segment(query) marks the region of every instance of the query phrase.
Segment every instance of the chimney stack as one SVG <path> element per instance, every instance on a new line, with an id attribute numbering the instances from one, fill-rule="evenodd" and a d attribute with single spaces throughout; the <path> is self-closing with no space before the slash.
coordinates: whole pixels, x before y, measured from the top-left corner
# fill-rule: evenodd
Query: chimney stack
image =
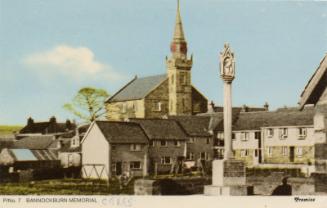
<path id="1" fill-rule="evenodd" d="M 268 102 L 265 102 L 264 107 L 265 111 L 269 111 L 269 106 Z"/>
<path id="2" fill-rule="evenodd" d="M 33 121 L 32 117 L 29 117 L 27 120 L 27 125 L 29 126 L 33 124 L 34 124 L 34 119 Z"/>
<path id="3" fill-rule="evenodd" d="M 49 121 L 51 123 L 56 123 L 56 117 L 54 116 L 52 116 Z"/>

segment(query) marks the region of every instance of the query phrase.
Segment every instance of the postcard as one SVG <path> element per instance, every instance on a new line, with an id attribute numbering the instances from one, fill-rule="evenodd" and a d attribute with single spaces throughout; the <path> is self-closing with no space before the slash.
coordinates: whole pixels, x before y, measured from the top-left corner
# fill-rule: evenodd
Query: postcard
<path id="1" fill-rule="evenodd" d="M 166 207 L 274 207 L 323 207 L 327 202 L 327 15 L 327 3 L 322 1 L 274 1 L 176 0 L 126 0 L 122 1 L 106 0 L 31 1 L 0 0 L 0 205 L 7 207 L 151 207 L 155 206 Z"/>

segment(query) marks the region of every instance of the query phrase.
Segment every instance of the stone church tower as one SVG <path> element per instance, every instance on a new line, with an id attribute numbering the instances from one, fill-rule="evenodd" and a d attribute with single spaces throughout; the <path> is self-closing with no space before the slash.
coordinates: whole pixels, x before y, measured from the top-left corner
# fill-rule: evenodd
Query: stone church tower
<path id="1" fill-rule="evenodd" d="M 187 57 L 187 43 L 184 36 L 182 21 L 180 16 L 179 1 L 178 2 L 175 27 L 173 39 L 170 46 L 171 52 L 171 57 L 166 58 L 166 63 L 168 79 L 169 102 L 168 107 L 169 111 L 169 115 L 192 115 L 192 92 L 191 77 L 192 57 L 190 58 Z"/>

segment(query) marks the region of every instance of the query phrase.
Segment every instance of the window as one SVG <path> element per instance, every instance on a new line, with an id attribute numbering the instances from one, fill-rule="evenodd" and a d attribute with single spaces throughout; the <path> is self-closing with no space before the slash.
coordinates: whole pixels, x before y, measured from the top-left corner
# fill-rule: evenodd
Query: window
<path id="1" fill-rule="evenodd" d="M 116 163 L 113 162 L 111 168 L 112 166 L 112 169 L 115 173 L 116 171 Z"/>
<path id="2" fill-rule="evenodd" d="M 282 154 L 283 156 L 287 156 L 288 154 L 288 147 L 284 146 L 283 148 L 282 146 Z"/>
<path id="3" fill-rule="evenodd" d="M 195 138 L 190 138 L 189 141 L 189 143 L 194 143 L 195 142 Z"/>
<path id="4" fill-rule="evenodd" d="M 272 157 L 273 154 L 272 149 L 273 151 L 272 147 L 268 147 L 267 150 L 268 157 Z"/>
<path id="5" fill-rule="evenodd" d="M 212 139 L 208 138 L 206 140 L 206 144 L 210 144 L 210 140 Z"/>
<path id="6" fill-rule="evenodd" d="M 161 146 L 167 146 L 167 141 L 163 140 L 161 140 L 160 143 Z"/>
<path id="7" fill-rule="evenodd" d="M 174 80 L 175 76 L 173 75 L 171 75 L 171 84 L 174 84 Z"/>
<path id="8" fill-rule="evenodd" d="M 187 154 L 187 159 L 190 160 L 194 160 L 194 154 L 195 153 L 189 152 Z"/>
<path id="9" fill-rule="evenodd" d="M 301 147 L 297 147 L 297 155 L 298 157 L 302 157 L 303 155 L 303 148 Z"/>
<path id="10" fill-rule="evenodd" d="M 149 145 L 154 147 L 155 145 L 155 141 L 151 140 L 150 141 L 149 143 L 151 144 Z"/>
<path id="11" fill-rule="evenodd" d="M 200 155 L 200 159 L 203 160 L 209 160 L 209 154 L 206 152 L 201 152 Z"/>
<path id="12" fill-rule="evenodd" d="M 140 151 L 141 149 L 141 145 L 139 144 L 131 144 L 130 146 L 130 150 L 133 151 Z"/>
<path id="13" fill-rule="evenodd" d="M 171 164 L 171 158 L 168 156 L 164 156 L 166 157 L 161 157 L 161 164 Z"/>
<path id="14" fill-rule="evenodd" d="M 245 157 L 248 156 L 248 150 L 246 149 L 242 149 L 240 153 L 241 153 L 241 157 Z"/>
<path id="15" fill-rule="evenodd" d="M 268 128 L 270 129 L 267 129 L 267 136 L 269 137 L 273 137 L 274 133 L 274 130 L 272 128 Z"/>
<path id="16" fill-rule="evenodd" d="M 141 169 L 141 162 L 139 161 L 134 161 L 130 162 L 130 169 Z"/>
<path id="17" fill-rule="evenodd" d="M 249 132 L 242 132 L 241 135 L 241 140 L 244 141 L 248 141 L 249 137 Z"/>
<path id="18" fill-rule="evenodd" d="M 121 112 L 124 113 L 126 113 L 126 103 L 123 103 L 122 106 Z"/>
<path id="19" fill-rule="evenodd" d="M 133 109 L 135 113 L 138 109 L 137 106 L 137 102 L 135 100 L 133 103 Z"/>
<path id="20" fill-rule="evenodd" d="M 235 140 L 236 138 L 236 137 L 235 133 L 232 133 L 232 140 Z"/>
<path id="21" fill-rule="evenodd" d="M 222 132 L 218 132 L 217 134 L 217 138 L 220 139 L 224 139 L 224 133 Z"/>
<path id="22" fill-rule="evenodd" d="M 111 149 L 114 150 L 116 150 L 116 145 L 111 145 Z"/>
<path id="23" fill-rule="evenodd" d="M 75 138 L 73 138 L 72 141 L 72 146 L 75 146 Z"/>
<path id="24" fill-rule="evenodd" d="M 299 130 L 299 139 L 304 139 L 306 137 L 307 133 L 307 132 L 306 128 L 301 128 L 297 129 Z"/>
<path id="25" fill-rule="evenodd" d="M 162 111 L 162 104 L 159 100 L 159 102 L 154 103 L 154 111 Z"/>
<path id="26" fill-rule="evenodd" d="M 73 156 L 74 155 L 70 154 L 68 156 L 68 165 L 69 167 L 73 165 Z"/>
<path id="27" fill-rule="evenodd" d="M 279 129 L 280 139 L 284 139 L 287 138 L 288 133 L 288 129 L 286 128 L 281 128 Z"/>
<path id="28" fill-rule="evenodd" d="M 174 141 L 174 145 L 178 147 L 180 146 L 180 141 Z"/>

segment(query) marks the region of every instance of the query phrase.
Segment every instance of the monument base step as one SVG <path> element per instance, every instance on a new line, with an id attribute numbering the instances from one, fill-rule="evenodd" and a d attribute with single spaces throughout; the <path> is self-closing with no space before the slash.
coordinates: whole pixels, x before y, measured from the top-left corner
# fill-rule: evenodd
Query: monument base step
<path id="1" fill-rule="evenodd" d="M 240 185 L 230 186 L 220 186 L 208 185 L 204 187 L 204 195 L 209 196 L 242 196 L 253 195 L 253 186 Z"/>

